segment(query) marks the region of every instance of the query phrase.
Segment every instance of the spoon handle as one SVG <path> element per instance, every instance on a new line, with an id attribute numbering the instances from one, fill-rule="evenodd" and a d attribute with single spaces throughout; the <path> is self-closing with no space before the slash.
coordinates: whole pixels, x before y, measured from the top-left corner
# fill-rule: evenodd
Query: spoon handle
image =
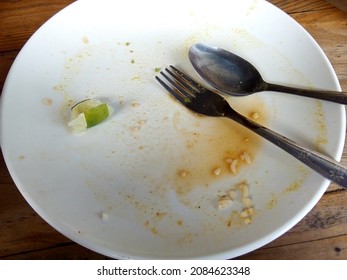
<path id="1" fill-rule="evenodd" d="M 304 147 L 300 145 L 286 137 L 275 132 L 243 116 L 235 111 L 231 110 L 230 114 L 224 115 L 227 117 L 235 121 L 248 128 L 260 136 L 266 139 L 274 144 L 294 157 L 326 178 L 334 182 L 347 189 L 347 169 L 331 158 L 310 149 Z"/>
<path id="2" fill-rule="evenodd" d="M 309 97 L 324 100 L 341 104 L 347 105 L 347 93 L 334 91 L 313 90 L 297 88 L 280 85 L 269 83 L 265 83 L 266 89 L 264 90 L 273 91 L 287 93 L 297 95 Z"/>

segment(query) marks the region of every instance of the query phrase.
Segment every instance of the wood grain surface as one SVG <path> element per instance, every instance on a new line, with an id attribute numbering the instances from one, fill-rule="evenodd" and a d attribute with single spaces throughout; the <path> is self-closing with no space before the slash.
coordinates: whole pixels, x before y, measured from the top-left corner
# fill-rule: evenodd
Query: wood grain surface
<path id="1" fill-rule="evenodd" d="M 73 242 L 56 231 L 34 212 L 18 191 L 9 174 L 1 154 L 0 161 L 0 259 L 108 259 L 107 257 L 91 251 Z M 336 185 L 332 184 L 319 202 L 305 218 L 285 234 L 262 248 L 240 257 L 237 259 L 347 259 L 347 192 Z M 347 91 L 347 13 L 339 10 L 327 2 L 322 0 L 293 1 L 271 0 L 270 2 L 286 12 L 298 22 L 309 32 L 322 48 L 331 62 L 336 72 L 343 90 Z M 13 61 L 25 43 L 36 30 L 53 15 L 73 1 L 69 0 L 0 0 L 0 90 L 2 90 L 4 82 Z M 347 147 L 345 147 L 341 162 L 347 167 Z"/>

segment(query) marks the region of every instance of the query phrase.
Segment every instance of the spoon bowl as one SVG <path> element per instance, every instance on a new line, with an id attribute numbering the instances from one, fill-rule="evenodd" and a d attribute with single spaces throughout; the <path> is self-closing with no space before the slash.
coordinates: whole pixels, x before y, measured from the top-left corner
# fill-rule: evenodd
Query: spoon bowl
<path id="1" fill-rule="evenodd" d="M 342 104 L 347 104 L 347 94 L 334 91 L 328 91 L 305 89 L 291 87 L 269 83 L 264 81 L 258 70 L 249 62 L 243 58 L 235 54 L 224 49 L 200 43 L 191 46 L 188 54 L 190 61 L 195 69 L 202 79 L 206 81 L 212 87 L 223 93 L 236 96 L 243 96 L 262 91 L 274 91 L 293 94 L 303 96 L 325 100 Z"/>

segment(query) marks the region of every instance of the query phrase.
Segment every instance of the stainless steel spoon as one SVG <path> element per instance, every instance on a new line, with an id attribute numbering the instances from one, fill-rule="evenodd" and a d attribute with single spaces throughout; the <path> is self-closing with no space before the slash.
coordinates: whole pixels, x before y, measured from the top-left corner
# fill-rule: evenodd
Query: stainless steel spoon
<path id="1" fill-rule="evenodd" d="M 226 50 L 200 43 L 199 43 L 192 46 L 189 51 L 189 58 L 193 66 L 202 79 L 206 81 L 210 85 L 221 92 L 231 95 L 242 96 L 262 91 L 273 91 L 287 93 L 314 98 L 342 104 L 347 104 L 347 94 L 340 92 L 303 89 L 274 84 L 264 81 L 256 68 L 246 60 Z"/>

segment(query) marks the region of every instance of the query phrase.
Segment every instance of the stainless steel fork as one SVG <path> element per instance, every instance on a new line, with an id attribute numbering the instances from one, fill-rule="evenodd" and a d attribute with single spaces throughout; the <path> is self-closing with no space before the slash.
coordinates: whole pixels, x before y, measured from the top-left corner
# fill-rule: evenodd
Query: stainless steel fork
<path id="1" fill-rule="evenodd" d="M 326 178 L 334 182 L 347 189 L 347 169 L 341 165 L 335 160 L 317 152 L 304 147 L 289 139 L 249 119 L 235 111 L 222 96 L 209 90 L 198 83 L 181 71 L 171 65 L 169 70 L 167 67 L 164 71 L 160 71 L 161 77 L 157 76 L 155 77 L 165 89 L 181 103 L 186 107 L 198 114 L 216 117 L 224 117 L 229 118 L 246 127 L 255 133 L 268 140 L 320 174 Z"/>

